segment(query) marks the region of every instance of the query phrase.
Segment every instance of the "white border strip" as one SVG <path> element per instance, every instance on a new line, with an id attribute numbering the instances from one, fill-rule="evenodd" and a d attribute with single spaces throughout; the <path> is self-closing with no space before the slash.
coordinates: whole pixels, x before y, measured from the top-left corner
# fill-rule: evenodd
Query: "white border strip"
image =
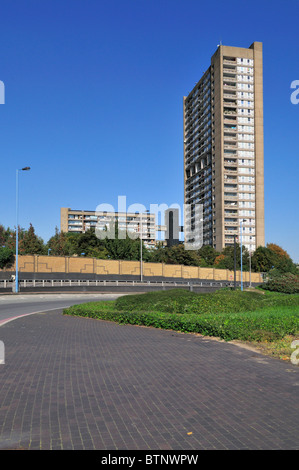
<path id="1" fill-rule="evenodd" d="M 25 316 L 34 315 L 32 314 L 46 313 L 51 311 L 58 310 L 66 308 L 68 308 L 71 306 L 63 306 L 65 307 L 60 307 L 51 309 L 38 311 L 24 314 L 18 315 L 18 316 L 2 320 L 0 320 L 0 327 L 10 322 L 11 321 L 21 318 Z"/>

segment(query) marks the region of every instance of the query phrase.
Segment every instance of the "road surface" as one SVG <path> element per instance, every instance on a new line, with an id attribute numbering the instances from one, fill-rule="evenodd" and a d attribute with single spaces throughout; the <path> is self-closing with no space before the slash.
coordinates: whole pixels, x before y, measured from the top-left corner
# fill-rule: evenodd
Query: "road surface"
<path id="1" fill-rule="evenodd" d="M 109 300 L 113 300 L 124 294 L 98 294 L 94 293 L 82 294 L 61 294 L 35 294 L 31 295 L 27 294 L 9 295 L 0 295 L 0 326 L 1 326 L 17 318 L 35 313 L 49 311 L 64 308 L 74 304 L 94 301 Z"/>
<path id="2" fill-rule="evenodd" d="M 128 450 L 163 451 L 238 450 L 299 450 L 298 432 L 299 414 L 298 398 L 299 382 L 299 370 L 298 366 L 261 355 L 233 344 L 214 340 L 197 335 L 176 332 L 63 315 L 61 309 L 69 305 L 89 300 L 114 299 L 115 295 L 53 295 L 36 295 L 0 296 L 0 339 L 5 347 L 5 360 L 0 366 L 0 449 L 61 450 L 90 450 L 119 451 Z M 49 311 L 45 314 L 31 313 Z"/>

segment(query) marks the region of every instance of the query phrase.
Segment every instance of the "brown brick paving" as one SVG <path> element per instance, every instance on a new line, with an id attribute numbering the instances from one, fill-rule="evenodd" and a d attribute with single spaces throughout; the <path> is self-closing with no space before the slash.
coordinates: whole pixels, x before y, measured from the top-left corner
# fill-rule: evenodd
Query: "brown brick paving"
<path id="1" fill-rule="evenodd" d="M 299 388 L 299 367 L 292 364 L 269 358 L 224 342 L 218 342 L 194 335 L 65 316 L 58 311 L 21 318 L 0 327 L 0 339 L 5 343 L 5 364 L 0 366 L 0 449 L 51 449 L 148 450 L 299 449 L 298 436 L 299 412 L 298 400 Z"/>

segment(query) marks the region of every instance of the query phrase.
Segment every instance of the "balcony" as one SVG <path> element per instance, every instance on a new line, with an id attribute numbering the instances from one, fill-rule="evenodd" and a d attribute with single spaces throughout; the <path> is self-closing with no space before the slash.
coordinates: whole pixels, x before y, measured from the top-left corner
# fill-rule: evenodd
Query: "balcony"
<path id="1" fill-rule="evenodd" d="M 236 65 L 237 63 L 236 59 L 234 58 L 223 58 L 223 66 L 228 65 Z"/>
<path id="2" fill-rule="evenodd" d="M 228 80 L 236 80 L 236 70 L 229 69 L 225 68 L 227 69 L 223 69 L 223 78 L 225 81 Z"/>
<path id="3" fill-rule="evenodd" d="M 224 133 L 224 137 L 226 141 L 237 141 L 237 137 L 236 134 L 230 134 Z"/>
<path id="4" fill-rule="evenodd" d="M 235 186 L 236 185 L 231 185 L 234 187 L 228 187 L 226 183 L 224 185 L 225 194 L 224 192 L 225 196 L 225 197 L 230 195 L 230 194 L 235 197 L 237 197 L 237 192 L 236 194 L 237 188 L 233 186 Z"/>
<path id="5" fill-rule="evenodd" d="M 237 177 L 238 176 L 233 177 L 231 176 L 227 176 L 225 173 L 224 175 L 224 181 L 225 185 L 228 184 L 232 185 L 230 184 L 236 185 L 238 184 Z"/>
<path id="6" fill-rule="evenodd" d="M 225 140 L 224 145 L 225 153 L 226 155 L 232 153 L 233 155 L 237 155 L 236 154 L 237 149 L 236 142 L 226 142 Z"/>
<path id="7" fill-rule="evenodd" d="M 237 162 L 236 160 L 226 159 L 225 157 L 224 161 L 225 165 L 227 163 L 232 167 L 237 167 Z M 231 169 L 230 171 L 232 171 Z"/>
<path id="8" fill-rule="evenodd" d="M 228 83 L 230 82 L 234 84 L 235 86 L 236 84 L 236 77 L 235 73 L 234 75 L 225 74 L 227 75 L 223 75 L 223 80 L 224 80 L 223 82 L 224 86 Z M 230 86 L 232 85 L 227 85 Z"/>
<path id="9" fill-rule="evenodd" d="M 236 126 L 237 121 L 236 114 L 235 116 L 231 114 L 232 115 L 224 115 L 224 124 L 235 124 Z"/>
<path id="10" fill-rule="evenodd" d="M 228 80 L 228 81 L 223 82 L 223 86 L 224 90 L 231 91 L 237 90 L 236 82 L 232 80 Z"/>
<path id="11" fill-rule="evenodd" d="M 230 108 L 230 110 L 232 106 L 236 111 L 237 102 L 238 101 L 234 99 L 224 98 L 224 106 Z"/>
<path id="12" fill-rule="evenodd" d="M 224 178 L 228 177 L 226 176 L 228 175 L 237 176 L 238 172 L 237 173 L 237 169 L 231 170 L 233 169 L 229 170 L 226 170 L 228 169 L 224 168 Z"/>
<path id="13" fill-rule="evenodd" d="M 232 131 L 236 132 L 237 130 L 237 129 L 236 125 L 232 124 L 225 124 L 224 126 L 224 130 L 227 131 Z"/>
<path id="14" fill-rule="evenodd" d="M 224 221 L 225 225 L 226 226 L 233 227 L 237 228 L 238 226 L 238 220 L 237 218 L 233 220 L 234 219 L 227 219 L 226 217 Z"/>
<path id="15" fill-rule="evenodd" d="M 236 93 L 237 92 L 232 92 L 232 90 L 224 90 L 224 91 L 223 95 L 224 99 L 229 98 L 235 99 L 237 98 Z"/>
<path id="16" fill-rule="evenodd" d="M 228 117 L 232 116 L 236 116 L 237 114 L 237 108 L 235 107 L 230 108 L 232 107 L 225 108 L 227 107 L 223 108 L 224 117 L 228 116 Z"/>
<path id="17" fill-rule="evenodd" d="M 234 149 L 229 148 L 225 148 L 224 151 L 224 157 L 237 157 L 236 150 Z M 227 163 L 229 163 L 228 161 Z"/>
<path id="18" fill-rule="evenodd" d="M 232 237 L 226 236 L 225 238 L 225 242 L 226 244 L 230 244 L 230 245 L 232 244 L 234 239 L 233 235 L 230 236 Z"/>
<path id="19" fill-rule="evenodd" d="M 224 202 L 224 207 L 230 209 L 232 208 L 237 209 L 238 207 L 238 203 L 236 202 L 234 202 L 226 200 Z"/>
<path id="20" fill-rule="evenodd" d="M 237 222 L 235 221 L 239 220 L 237 219 L 238 215 L 238 211 L 234 209 L 235 210 L 229 209 L 224 211 L 224 216 L 229 218 L 229 219 L 225 219 L 225 222 L 230 220 L 231 221 Z M 233 217 L 235 217 L 235 219 L 231 219 Z"/>

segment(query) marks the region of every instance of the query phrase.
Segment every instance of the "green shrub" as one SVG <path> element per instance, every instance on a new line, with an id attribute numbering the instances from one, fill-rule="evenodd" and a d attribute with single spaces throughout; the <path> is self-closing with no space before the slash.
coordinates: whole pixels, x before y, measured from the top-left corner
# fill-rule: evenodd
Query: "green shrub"
<path id="1" fill-rule="evenodd" d="M 257 291 L 251 292 L 226 290 L 222 289 L 212 293 L 207 293 L 201 294 L 178 289 L 173 290 L 154 292 L 144 294 L 130 295 L 120 297 L 116 300 L 115 305 L 116 309 L 120 311 L 157 311 L 186 314 L 228 313 L 252 311 L 271 306 L 286 305 L 295 305 L 299 303 L 299 296 L 290 296 L 267 292 L 264 295 Z"/>
<path id="2" fill-rule="evenodd" d="M 112 303 L 110 308 L 105 308 L 102 302 L 94 302 L 94 303 L 75 305 L 64 310 L 64 314 L 83 316 L 109 321 L 114 321 L 120 324 L 125 324 L 140 325 L 200 334 L 207 336 L 219 337 L 225 340 L 231 340 L 236 339 L 250 341 L 271 341 L 282 338 L 288 334 L 298 334 L 299 330 L 299 306 L 295 307 L 274 307 L 254 312 L 227 314 L 204 314 L 200 315 L 192 314 L 182 314 L 159 312 L 123 311 L 115 310 Z"/>
<path id="3" fill-rule="evenodd" d="M 7 268 L 11 267 L 13 264 L 15 260 L 15 256 L 13 250 L 7 247 L 0 247 L 0 269 Z"/>
<path id="4" fill-rule="evenodd" d="M 272 276 L 267 282 L 262 285 L 263 289 L 274 292 L 278 292 L 288 294 L 299 294 L 299 276 L 291 273 L 284 273 L 286 274 Z"/>
<path id="5" fill-rule="evenodd" d="M 220 337 L 225 340 L 230 340 L 234 339 L 250 341 L 273 341 L 282 338 L 286 335 L 294 335 L 299 333 L 299 294 L 292 295 L 274 292 L 254 292 L 222 290 L 207 294 L 200 294 L 178 289 L 177 290 L 163 291 L 134 295 L 128 295 L 120 297 L 115 301 L 97 302 L 75 305 L 64 310 L 64 314 L 75 315 L 127 324 L 141 325 L 185 332 L 199 333 L 203 335 Z"/>

